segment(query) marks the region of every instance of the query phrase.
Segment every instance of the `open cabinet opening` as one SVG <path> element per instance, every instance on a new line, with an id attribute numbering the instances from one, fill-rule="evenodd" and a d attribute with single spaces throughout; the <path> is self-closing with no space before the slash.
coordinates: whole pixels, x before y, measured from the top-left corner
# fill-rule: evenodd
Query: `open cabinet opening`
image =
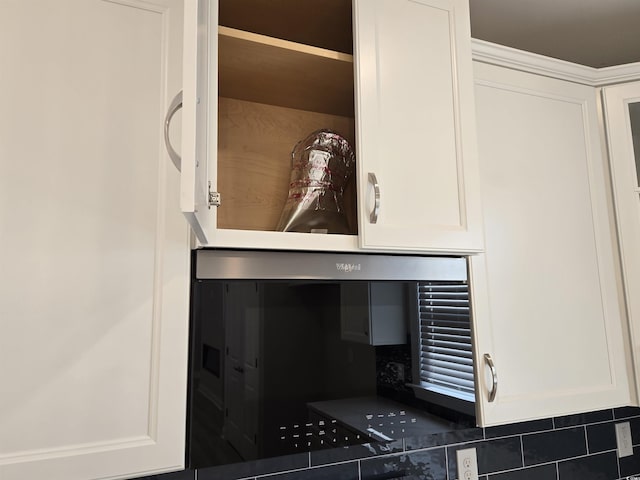
<path id="1" fill-rule="evenodd" d="M 223 229 L 275 231 L 288 196 L 292 165 L 292 151 L 298 142 L 319 129 L 328 129 L 342 136 L 355 152 L 354 85 L 351 20 L 351 1 L 335 0 L 321 3 L 306 0 L 284 1 L 246 0 L 221 0 L 219 4 L 218 58 L 218 142 L 217 189 L 222 199 L 218 212 L 217 227 Z M 357 234 L 355 171 L 344 188 L 344 212 L 349 228 L 349 234 Z"/>

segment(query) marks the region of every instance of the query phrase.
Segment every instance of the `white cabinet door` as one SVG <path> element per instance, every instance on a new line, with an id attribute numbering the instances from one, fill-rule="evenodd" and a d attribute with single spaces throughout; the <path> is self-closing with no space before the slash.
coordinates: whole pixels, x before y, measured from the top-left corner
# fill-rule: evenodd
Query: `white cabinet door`
<path id="1" fill-rule="evenodd" d="M 131 477 L 183 468 L 188 329 L 189 233 L 178 207 L 179 175 L 163 151 L 163 117 L 173 93 L 180 89 L 183 8 L 181 0 L 37 0 L 7 0 L 0 2 L 0 44 L 2 113 L 0 117 L 0 398 L 0 476 L 1 480 L 34 479 L 82 480 Z"/>
<path id="2" fill-rule="evenodd" d="M 478 184 L 468 5 L 466 0 L 354 0 L 354 61 L 356 65 L 356 108 L 360 246 L 367 249 L 403 249 L 423 251 L 472 252 L 482 250 L 482 236 Z M 375 208 L 375 183 L 379 188 L 379 209 Z"/>
<path id="3" fill-rule="evenodd" d="M 216 223 L 216 211 L 209 206 L 209 182 L 213 181 L 214 187 L 216 168 L 209 168 L 208 156 L 215 155 L 217 147 L 217 76 L 217 35 L 215 31 L 217 27 L 218 10 L 216 1 L 202 0 L 194 0 L 185 2 L 184 15 L 184 35 L 183 58 L 182 99 L 181 169 L 180 207 L 192 228 L 199 242 L 205 245 L 210 243 L 213 227 Z M 209 66 L 213 66 L 210 74 Z"/>
<path id="4" fill-rule="evenodd" d="M 622 313 L 618 295 L 605 172 L 598 125 L 596 92 L 593 88 L 483 64 L 475 64 L 479 151 L 486 252 L 470 259 L 474 312 L 475 360 L 478 373 L 478 412 L 483 426 L 627 405 L 629 396 L 622 331 Z M 483 354 L 489 354 L 495 363 L 498 382 L 495 401 L 487 400 L 493 386 Z"/>
<path id="5" fill-rule="evenodd" d="M 637 373 L 640 365 L 640 297 L 640 237 L 640 82 L 603 88 L 603 95 L 610 156 L 610 164 L 616 209 L 618 234 L 624 279 L 627 307 L 629 317 L 633 356 Z"/>

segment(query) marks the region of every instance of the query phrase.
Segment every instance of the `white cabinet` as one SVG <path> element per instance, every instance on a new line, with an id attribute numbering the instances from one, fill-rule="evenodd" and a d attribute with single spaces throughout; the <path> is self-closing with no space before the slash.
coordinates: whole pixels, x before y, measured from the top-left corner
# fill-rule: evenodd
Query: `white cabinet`
<path id="1" fill-rule="evenodd" d="M 603 96 L 610 156 L 611 175 L 616 208 L 618 236 L 629 320 L 633 355 L 637 373 L 640 362 L 640 286 L 640 82 L 605 87 L 603 91 Z"/>
<path id="2" fill-rule="evenodd" d="M 407 343 L 407 309 L 408 299 L 402 283 L 396 282 L 344 282 L 340 286 L 341 339 L 377 346 L 382 345 L 398 345 Z"/>
<path id="3" fill-rule="evenodd" d="M 0 1 L 0 40 L 2 111 L 0 118 L 0 349 L 0 479 L 5 480 L 46 479 L 79 480 L 132 477 L 183 468 L 188 334 L 189 232 L 177 207 L 180 177 L 163 150 L 162 129 L 169 93 L 179 89 L 183 5 L 177 0 L 113 1 L 81 0 Z"/>
<path id="4" fill-rule="evenodd" d="M 618 295 L 605 169 L 598 123 L 596 88 L 480 63 L 475 63 L 475 72 L 479 152 L 486 253 L 470 258 L 474 314 L 475 358 L 478 381 L 478 414 L 484 426 L 628 405 L 629 396 L 622 328 L 623 314 Z M 492 402 L 488 397 L 494 387 L 485 355 L 490 354 L 497 371 L 497 392 Z"/>
<path id="5" fill-rule="evenodd" d="M 274 3 L 257 0 L 246 2 L 200 0 L 187 11 L 187 41 L 185 45 L 182 163 L 182 207 L 203 246 L 322 250 L 396 250 L 444 253 L 469 253 L 481 251 L 482 241 L 475 138 L 469 23 L 467 0 L 353 0 L 336 0 L 322 3 L 297 0 Z M 309 133 L 321 127 L 336 130 L 348 140 L 356 151 L 356 172 L 345 193 L 351 235 L 275 232 L 288 193 L 292 147 Z M 208 191 L 220 193 L 220 206 L 208 205 Z M 377 185 L 380 205 L 377 209 L 373 182 Z M 308 25 L 308 15 L 314 15 L 315 21 Z"/>
<path id="6" fill-rule="evenodd" d="M 359 236 L 361 248 L 421 250 L 440 252 L 472 252 L 482 250 L 482 235 L 478 183 L 472 72 L 470 58 L 469 17 L 467 1 L 432 0 L 404 1 L 390 0 L 361 0 L 354 3 L 354 34 L 356 73 L 356 112 L 358 147 Z M 380 207 L 377 219 L 373 219 L 372 181 L 368 175 L 373 172 L 379 185 Z"/>

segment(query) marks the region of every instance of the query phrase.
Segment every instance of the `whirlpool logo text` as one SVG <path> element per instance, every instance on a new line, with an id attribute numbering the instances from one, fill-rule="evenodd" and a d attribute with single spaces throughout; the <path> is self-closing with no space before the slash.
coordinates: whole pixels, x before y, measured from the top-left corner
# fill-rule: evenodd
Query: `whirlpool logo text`
<path id="1" fill-rule="evenodd" d="M 336 269 L 339 271 L 347 272 L 347 273 L 355 271 L 360 271 L 361 269 L 361 264 L 341 263 L 336 263 Z"/>

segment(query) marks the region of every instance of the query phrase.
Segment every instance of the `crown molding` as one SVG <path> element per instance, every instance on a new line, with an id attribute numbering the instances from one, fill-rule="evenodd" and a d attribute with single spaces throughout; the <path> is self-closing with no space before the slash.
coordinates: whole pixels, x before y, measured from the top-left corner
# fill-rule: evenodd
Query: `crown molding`
<path id="1" fill-rule="evenodd" d="M 640 80 L 640 62 L 639 62 L 597 69 L 598 73 L 598 86 L 603 86 L 620 83 L 623 83 Z"/>
<path id="2" fill-rule="evenodd" d="M 512 48 L 477 39 L 472 39 L 472 57 L 474 61 L 491 64 L 559 79 L 595 87 L 640 80 L 640 62 L 610 67 L 596 68 L 578 64 Z"/>

